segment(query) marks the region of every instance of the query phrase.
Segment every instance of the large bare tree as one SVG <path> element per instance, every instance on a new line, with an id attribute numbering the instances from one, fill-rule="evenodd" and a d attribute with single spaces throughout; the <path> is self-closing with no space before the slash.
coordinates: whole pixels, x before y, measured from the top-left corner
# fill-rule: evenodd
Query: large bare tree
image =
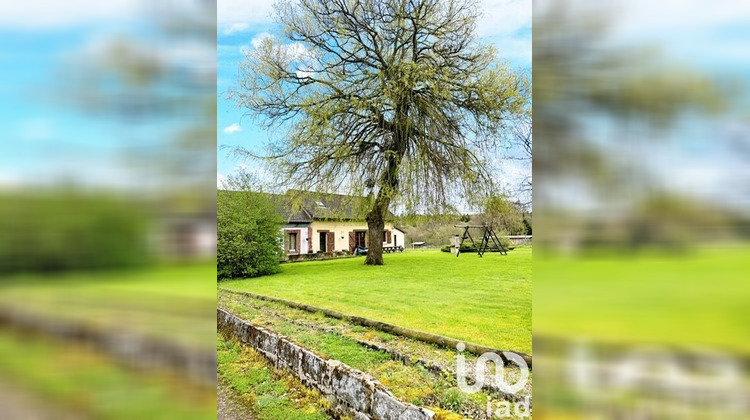
<path id="1" fill-rule="evenodd" d="M 283 139 L 271 144 L 266 160 L 285 182 L 300 188 L 328 191 L 343 190 L 371 198 L 366 218 L 369 231 L 369 251 L 365 264 L 383 265 L 382 241 L 385 218 L 394 200 L 413 208 L 444 205 L 457 197 L 469 197 L 492 185 L 492 172 L 489 157 L 506 131 L 528 106 L 529 84 L 524 75 L 513 72 L 499 61 L 496 48 L 478 43 L 474 31 L 480 9 L 474 0 L 278 0 L 274 9 L 287 41 L 270 35 L 249 52 L 240 69 L 238 86 L 229 95 L 267 128 L 285 129 Z"/>

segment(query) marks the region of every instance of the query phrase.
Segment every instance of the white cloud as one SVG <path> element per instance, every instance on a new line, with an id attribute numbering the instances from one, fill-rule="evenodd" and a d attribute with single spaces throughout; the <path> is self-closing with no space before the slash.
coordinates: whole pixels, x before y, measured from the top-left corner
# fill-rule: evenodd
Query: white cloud
<path id="1" fill-rule="evenodd" d="M 624 12 L 616 16 L 622 23 L 627 23 L 627 30 L 636 33 L 644 31 L 653 31 L 658 34 L 663 34 L 671 30 L 683 30 L 687 32 L 736 23 L 746 23 L 750 15 L 750 2 L 739 2 L 735 0 L 718 0 L 710 3 L 710 7 L 704 0 L 663 0 L 656 2 L 644 0 L 631 0 L 622 3 Z"/>
<path id="2" fill-rule="evenodd" d="M 230 135 L 242 131 L 242 130 L 239 124 L 235 123 L 223 128 L 223 132 Z"/>
<path id="3" fill-rule="evenodd" d="M 481 5 L 483 13 L 477 23 L 477 32 L 480 37 L 511 35 L 520 29 L 532 26 L 532 0 L 484 0 Z"/>
<path id="4" fill-rule="evenodd" d="M 309 51 L 303 44 L 299 43 L 294 43 L 285 45 L 286 52 L 292 60 L 300 60 L 304 59 L 311 58 L 311 55 Z"/>
<path id="5" fill-rule="evenodd" d="M 494 43 L 500 57 L 527 65 L 531 65 L 532 61 L 532 41 L 531 37 L 525 38 L 508 37 L 500 39 Z"/>
<path id="6" fill-rule="evenodd" d="M 313 72 L 298 70 L 297 69 L 296 74 L 297 78 L 302 79 L 311 78 L 314 74 Z"/>
<path id="7" fill-rule="evenodd" d="M 273 39 L 274 37 L 273 35 L 268 32 L 261 32 L 252 38 L 251 43 L 250 43 L 254 49 L 258 49 L 262 44 L 264 40 L 269 39 Z"/>
<path id="8" fill-rule="evenodd" d="M 282 48 L 289 61 L 308 61 L 313 59 L 313 54 L 302 43 L 297 42 L 283 45 Z M 279 40 L 274 35 L 266 31 L 259 33 L 250 40 L 250 48 L 246 46 L 241 47 L 240 50 L 244 55 L 253 49 L 259 49 L 264 41 L 268 39 L 275 41 L 275 42 Z"/>
<path id="9" fill-rule="evenodd" d="M 233 23 L 228 26 L 224 31 L 224 34 L 228 35 L 231 34 L 239 32 L 243 32 L 248 30 L 250 26 L 248 23 L 244 22 L 240 22 L 238 23 Z"/>

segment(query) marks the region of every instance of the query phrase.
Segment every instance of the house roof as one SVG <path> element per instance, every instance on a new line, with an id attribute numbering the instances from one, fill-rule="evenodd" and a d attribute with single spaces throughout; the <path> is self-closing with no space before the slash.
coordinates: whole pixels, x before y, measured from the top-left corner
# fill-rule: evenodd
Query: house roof
<path id="1" fill-rule="evenodd" d="M 321 193 L 297 190 L 290 190 L 283 194 L 276 194 L 272 196 L 272 200 L 277 206 L 279 213 L 283 219 L 291 223 L 309 223 L 315 220 L 333 220 L 364 221 L 367 213 L 370 209 L 370 201 L 367 197 L 337 194 Z M 387 220 L 394 216 L 388 211 Z"/>
<path id="2" fill-rule="evenodd" d="M 328 220 L 353 220 L 364 221 L 366 214 L 369 209 L 369 201 L 367 197 L 337 194 L 320 193 L 297 190 L 290 190 L 283 196 L 287 199 L 286 208 L 282 210 L 291 214 L 290 221 L 299 220 L 299 221 Z"/>
<path id="3" fill-rule="evenodd" d="M 370 208 L 370 200 L 366 197 L 337 194 L 331 194 L 297 190 L 290 190 L 283 194 L 265 194 L 274 205 L 278 213 L 286 223 L 310 223 L 317 220 L 365 221 L 365 217 Z M 385 219 L 389 220 L 394 217 L 389 211 Z"/>

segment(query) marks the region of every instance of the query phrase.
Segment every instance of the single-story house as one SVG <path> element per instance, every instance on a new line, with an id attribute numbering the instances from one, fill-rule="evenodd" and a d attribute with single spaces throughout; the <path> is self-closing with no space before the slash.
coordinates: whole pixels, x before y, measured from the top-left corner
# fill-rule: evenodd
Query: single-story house
<path id="1" fill-rule="evenodd" d="M 291 191 L 284 195 L 274 195 L 273 199 L 285 223 L 282 228 L 284 250 L 288 257 L 317 253 L 354 252 L 356 247 L 368 247 L 369 233 L 365 217 L 364 198 L 334 194 L 325 194 Z M 395 226 L 392 220 L 387 220 L 383 236 L 383 247 L 402 247 L 406 244 L 404 232 Z M 392 214 L 387 218 L 392 219 Z"/>

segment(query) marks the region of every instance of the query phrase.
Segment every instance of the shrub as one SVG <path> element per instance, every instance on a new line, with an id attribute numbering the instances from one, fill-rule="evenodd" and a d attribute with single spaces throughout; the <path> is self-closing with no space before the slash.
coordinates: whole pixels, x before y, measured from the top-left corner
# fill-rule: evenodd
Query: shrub
<path id="1" fill-rule="evenodd" d="M 146 231 L 148 220 L 141 204 L 105 195 L 66 191 L 53 191 L 0 196 L 0 273 L 24 272 L 54 272 L 87 269 L 120 268 L 144 264 L 148 259 L 148 245 Z"/>
<path id="2" fill-rule="evenodd" d="M 259 193 L 244 191 L 217 191 L 217 279 L 222 279 L 255 277 L 275 273 L 280 270 L 279 263 L 283 256 L 280 231 L 282 220 L 277 214 L 275 208 L 266 195 Z"/>

